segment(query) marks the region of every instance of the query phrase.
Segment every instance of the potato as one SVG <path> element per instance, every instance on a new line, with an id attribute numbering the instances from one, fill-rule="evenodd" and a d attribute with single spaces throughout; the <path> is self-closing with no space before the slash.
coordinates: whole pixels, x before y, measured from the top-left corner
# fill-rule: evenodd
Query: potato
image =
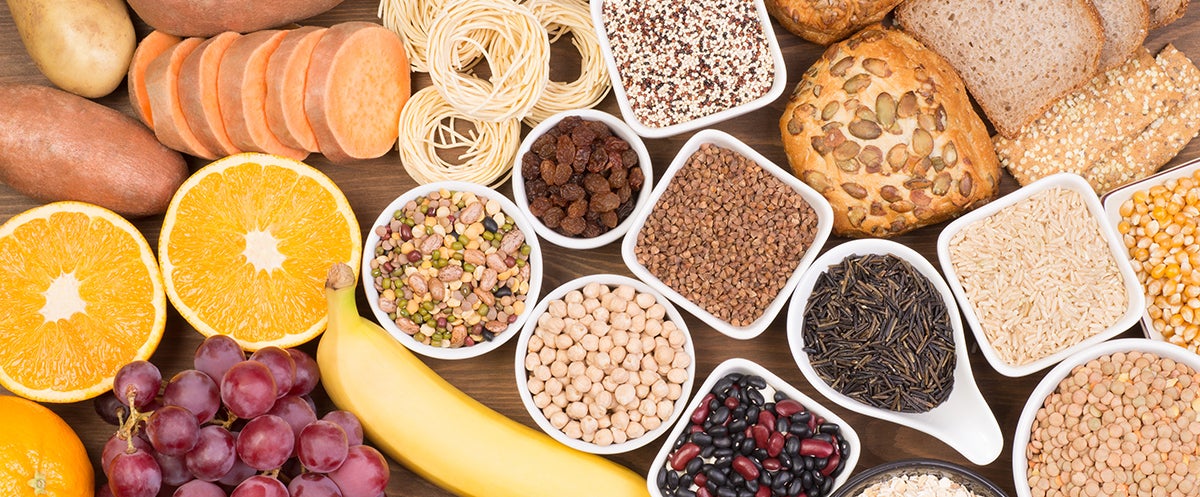
<path id="1" fill-rule="evenodd" d="M 90 98 L 102 97 L 112 92 L 124 78 L 136 44 L 136 34 L 123 0 L 6 0 L 26 50 L 39 69 L 52 83 L 66 91 Z"/>
<path id="2" fill-rule="evenodd" d="M 340 4 L 341 0 L 128 0 L 129 4 L 141 19 L 157 30 L 180 37 L 210 37 L 225 31 L 244 33 L 280 26 L 320 14 Z"/>
<path id="3" fill-rule="evenodd" d="M 0 118 L 0 181 L 21 193 L 42 201 L 74 200 L 96 204 L 128 217 L 139 217 L 165 212 L 172 196 L 188 175 L 188 169 L 181 155 L 159 143 L 152 132 L 135 120 L 117 111 L 86 99 L 45 86 L 0 84 Z"/>

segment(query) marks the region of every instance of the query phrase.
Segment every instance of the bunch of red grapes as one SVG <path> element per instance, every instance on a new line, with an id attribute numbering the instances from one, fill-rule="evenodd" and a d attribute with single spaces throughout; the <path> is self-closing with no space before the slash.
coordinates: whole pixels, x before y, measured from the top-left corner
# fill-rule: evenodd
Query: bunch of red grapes
<path id="1" fill-rule="evenodd" d="M 109 484 L 97 490 L 97 497 L 321 497 L 381 497 L 389 479 L 389 466 L 380 452 L 364 444 L 362 428 L 356 416 L 348 411 L 331 411 L 318 420 L 314 403 L 308 395 L 319 382 L 319 369 L 312 357 L 299 350 L 268 347 L 256 351 L 248 358 L 233 338 L 217 335 L 206 339 L 195 352 L 194 369 L 183 370 L 164 383 L 159 369 L 147 361 L 136 361 L 124 366 L 115 377 L 113 392 L 97 399 L 96 409 L 106 421 L 120 426 L 117 432 L 105 445 L 100 459 Z"/>

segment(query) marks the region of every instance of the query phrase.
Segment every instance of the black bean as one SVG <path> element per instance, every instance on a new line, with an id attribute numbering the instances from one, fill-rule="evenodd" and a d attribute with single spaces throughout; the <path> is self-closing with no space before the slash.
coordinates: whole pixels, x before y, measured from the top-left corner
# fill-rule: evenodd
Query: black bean
<path id="1" fill-rule="evenodd" d="M 496 299 L 512 296 L 512 290 L 507 286 L 501 286 L 493 293 Z"/>
<path id="2" fill-rule="evenodd" d="M 748 425 L 746 420 L 739 417 L 732 421 L 728 424 L 728 428 L 730 432 L 738 436 L 744 437 L 744 432 Z"/>
<path id="3" fill-rule="evenodd" d="M 787 399 L 789 398 L 786 393 L 778 391 L 774 393 L 774 399 L 776 402 Z"/>
<path id="4" fill-rule="evenodd" d="M 808 470 L 812 470 L 815 466 L 815 459 L 810 456 L 803 456 L 803 469 Z"/>
<path id="5" fill-rule="evenodd" d="M 734 488 L 728 487 L 719 487 L 716 493 L 718 497 L 737 497 L 737 492 Z"/>
<path id="6" fill-rule="evenodd" d="M 791 472 L 779 472 L 774 478 L 774 483 L 782 487 L 787 485 L 793 480 L 794 476 Z"/>
<path id="7" fill-rule="evenodd" d="M 492 332 L 488 330 L 484 330 L 483 332 L 482 330 L 482 336 L 485 341 L 490 341 L 494 340 L 495 336 L 496 335 Z"/>
<path id="8" fill-rule="evenodd" d="M 839 440 L 838 446 L 839 452 L 843 461 L 850 455 L 851 449 L 847 440 Z"/>
<path id="9" fill-rule="evenodd" d="M 720 448 L 715 450 L 713 456 L 718 458 L 727 457 L 732 457 L 736 451 L 731 447 L 726 448 Z"/>
<path id="10" fill-rule="evenodd" d="M 680 477 L 678 473 L 674 471 L 668 471 L 666 477 L 666 482 L 669 487 L 674 488 L 678 488 L 680 481 Z"/>
<path id="11" fill-rule="evenodd" d="M 743 488 L 750 491 L 750 492 L 754 492 L 758 490 L 759 486 L 759 482 L 756 480 L 748 480 L 743 484 Z"/>
<path id="12" fill-rule="evenodd" d="M 796 479 L 792 481 L 788 487 L 787 493 L 790 495 L 797 495 L 801 493 L 805 488 L 801 480 Z"/>
<path id="13" fill-rule="evenodd" d="M 734 471 L 729 477 L 729 486 L 733 487 L 742 486 L 745 482 L 745 478 L 739 474 Z"/>
<path id="14" fill-rule="evenodd" d="M 697 474 L 700 470 L 701 466 L 704 464 L 702 458 L 694 458 L 686 465 L 685 469 L 687 473 L 693 475 Z"/>
<path id="15" fill-rule="evenodd" d="M 483 223 L 484 227 L 487 232 L 495 233 L 499 228 L 496 222 L 492 217 L 488 216 L 483 219 Z"/>
<path id="16" fill-rule="evenodd" d="M 673 445 L 673 450 L 677 450 L 678 449 L 687 442 L 687 441 L 686 437 L 678 437 Z"/>
<path id="17" fill-rule="evenodd" d="M 710 458 L 713 456 L 717 448 L 712 445 L 708 445 L 701 448 L 700 457 L 705 459 Z"/>
<path id="18" fill-rule="evenodd" d="M 710 413 L 709 420 L 718 425 L 723 425 L 729 419 L 730 413 L 730 409 L 723 405 L 722 405 Z"/>
<path id="19" fill-rule="evenodd" d="M 746 490 L 741 490 L 740 492 L 739 490 L 737 497 L 752 497 L 756 496 L 754 491 Z"/>
<path id="20" fill-rule="evenodd" d="M 775 427 L 775 431 L 782 433 L 788 433 L 791 424 L 788 418 L 784 417 L 780 417 L 776 419 Z"/>
<path id="21" fill-rule="evenodd" d="M 715 494 L 717 490 L 718 486 L 718 485 L 711 481 L 708 481 L 705 486 L 709 491 L 710 495 Z"/>
<path id="22" fill-rule="evenodd" d="M 772 473 L 767 471 L 761 471 L 759 477 L 758 481 L 760 485 L 769 487 L 772 485 L 773 481 Z"/>
<path id="23" fill-rule="evenodd" d="M 728 435 L 722 436 L 714 437 L 713 442 L 713 446 L 720 448 L 728 448 L 732 447 L 732 440 Z"/>
<path id="24" fill-rule="evenodd" d="M 758 418 L 759 413 L 761 412 L 761 408 L 757 405 L 750 404 L 747 408 L 745 415 L 745 419 L 752 423 L 756 423 Z"/>
<path id="25" fill-rule="evenodd" d="M 827 463 L 827 458 L 816 458 L 813 462 L 813 470 L 819 470 L 825 467 Z"/>
<path id="26" fill-rule="evenodd" d="M 811 412 L 807 411 L 801 411 L 796 413 L 795 413 L 790 416 L 793 422 L 798 423 L 808 423 L 812 416 Z"/>
<path id="27" fill-rule="evenodd" d="M 835 423 L 823 423 L 818 426 L 818 431 L 819 433 L 836 435 L 840 435 L 840 426 Z"/>
<path id="28" fill-rule="evenodd" d="M 831 444 L 834 443 L 833 436 L 827 433 L 815 433 L 811 435 L 811 439 L 823 441 Z"/>
<path id="29" fill-rule="evenodd" d="M 766 449 L 761 447 L 755 449 L 752 453 L 752 458 L 760 460 L 765 459 L 769 457 L 769 455 Z"/>
<path id="30" fill-rule="evenodd" d="M 714 465 L 715 467 L 720 468 L 724 470 L 728 470 L 732 464 L 732 457 L 728 457 L 724 458 L 719 458 L 715 460 Z"/>
<path id="31" fill-rule="evenodd" d="M 747 402 L 753 405 L 759 406 L 763 405 L 765 400 L 761 392 L 757 390 L 750 390 L 747 394 Z"/>
<path id="32" fill-rule="evenodd" d="M 656 483 L 659 488 L 663 488 L 667 486 L 668 483 L 667 468 L 665 464 L 658 472 L 656 476 Z"/>
<path id="33" fill-rule="evenodd" d="M 773 402 L 769 402 L 771 403 L 766 403 L 762 405 L 763 410 L 767 410 L 773 413 L 774 415 L 775 411 L 775 403 Z"/>
<path id="34" fill-rule="evenodd" d="M 695 497 L 696 493 L 686 488 L 681 488 L 674 494 L 678 497 Z"/>
<path id="35" fill-rule="evenodd" d="M 785 452 L 777 456 L 783 470 L 792 470 L 794 461 L 792 454 Z"/>
<path id="36" fill-rule="evenodd" d="M 752 375 L 748 377 L 747 383 L 748 385 L 760 390 L 766 388 L 767 384 L 764 378 L 756 375 Z"/>
<path id="37" fill-rule="evenodd" d="M 707 474 L 708 482 L 713 483 L 719 486 L 725 486 L 727 482 L 727 477 L 724 471 L 719 468 L 714 468 L 705 473 Z"/>
<path id="38" fill-rule="evenodd" d="M 739 445 L 738 452 L 744 455 L 750 455 L 756 447 L 755 446 L 755 440 L 752 438 L 745 438 Z"/>
<path id="39" fill-rule="evenodd" d="M 738 373 L 734 372 L 736 373 L 731 373 L 726 377 L 730 379 L 731 379 L 732 382 L 737 382 L 741 380 L 745 375 L 741 373 Z"/>
<path id="40" fill-rule="evenodd" d="M 829 493 L 832 489 L 834 481 L 832 478 L 827 478 L 822 482 L 821 486 L 820 495 L 825 495 Z"/>
<path id="41" fill-rule="evenodd" d="M 801 444 L 801 439 L 797 437 L 790 437 L 785 441 L 784 450 L 783 452 L 787 454 L 793 455 L 797 454 Z"/>
<path id="42" fill-rule="evenodd" d="M 801 480 L 802 484 L 805 489 L 811 489 L 813 486 L 814 480 L 811 472 L 805 471 L 801 476 Z"/>
<path id="43" fill-rule="evenodd" d="M 707 463 L 703 465 L 702 466 L 700 470 L 700 471 L 706 473 L 713 469 L 716 465 L 711 463 Z"/>
<path id="44" fill-rule="evenodd" d="M 685 489 L 690 487 L 694 483 L 693 476 L 685 475 L 681 475 L 678 479 L 678 483 L 677 488 Z"/>
<path id="45" fill-rule="evenodd" d="M 747 410 L 747 406 L 744 404 L 740 404 L 731 411 L 731 418 L 735 420 L 745 420 Z"/>
<path id="46" fill-rule="evenodd" d="M 709 411 L 710 413 L 721 405 L 722 405 L 723 399 L 713 398 L 715 399 L 710 400 L 708 404 Z"/>
<path id="47" fill-rule="evenodd" d="M 727 390 L 734 382 L 728 375 L 718 381 L 714 386 L 712 390 L 719 392 L 723 392 Z"/>
<path id="48" fill-rule="evenodd" d="M 789 432 L 797 437 L 788 440 L 795 440 L 809 438 L 812 436 L 812 431 L 807 424 L 801 423 L 794 423 L 789 427 Z"/>
<path id="49" fill-rule="evenodd" d="M 713 440 L 712 436 L 706 433 L 702 432 L 695 432 L 691 434 L 691 441 L 702 448 L 711 444 Z"/>
<path id="50" fill-rule="evenodd" d="M 729 435 L 729 431 L 727 427 L 723 426 L 713 426 L 705 431 L 715 439 L 721 437 L 725 437 Z"/>

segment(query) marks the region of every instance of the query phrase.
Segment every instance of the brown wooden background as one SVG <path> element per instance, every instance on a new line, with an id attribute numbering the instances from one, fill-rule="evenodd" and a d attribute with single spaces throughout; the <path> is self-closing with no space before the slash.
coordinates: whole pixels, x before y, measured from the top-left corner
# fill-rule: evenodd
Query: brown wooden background
<path id="1" fill-rule="evenodd" d="M 978 382 L 1005 434 L 1006 448 L 998 459 L 985 467 L 976 467 L 948 446 L 923 433 L 853 413 L 825 401 L 855 427 L 863 441 L 859 471 L 890 461 L 916 457 L 943 459 L 973 467 L 1013 495 L 1011 468 L 1011 439 L 1021 408 L 1042 374 L 1016 379 L 1004 378 L 989 367 L 967 332 L 972 365 Z M 732 357 L 744 357 L 760 363 L 814 398 L 822 399 L 803 378 L 788 350 L 784 326 L 785 309 L 765 333 L 751 341 L 738 341 L 723 336 L 685 313 L 698 355 L 697 386 L 717 363 Z M 476 399 L 520 422 L 535 426 L 518 397 L 512 368 L 515 340 L 486 356 L 462 361 L 425 360 L 438 372 Z M 346 194 L 365 233 L 380 210 L 401 193 L 416 185 L 403 169 L 395 152 L 381 158 L 350 166 L 333 166 L 316 154 L 306 161 L 329 175 Z M 806 68 L 824 51 L 774 25 L 789 74 L 788 93 L 767 107 L 716 126 L 736 136 L 778 164 L 786 165 L 777 124 L 788 94 Z M 601 272 L 631 275 L 620 260 L 619 242 L 594 250 L 570 250 L 544 243 L 546 291 L 578 276 Z M 0 8 L 0 83 L 24 83 L 49 85 L 26 54 L 8 11 Z M 191 366 L 193 352 L 202 337 L 171 309 L 164 338 L 152 359 L 167 377 Z M 115 429 L 95 416 L 91 401 L 49 406 L 67 420 L 85 442 L 97 470 L 100 448 Z M 1165 28 L 1152 32 L 1145 45 L 1153 54 L 1170 42 L 1194 60 L 1200 60 L 1200 8 L 1192 8 L 1185 18 Z M 325 26 L 355 19 L 376 22 L 376 0 L 346 0 L 342 5 L 304 23 Z M 390 497 L 450 495 L 392 462 L 392 478 L 386 494 Z M 647 141 L 657 178 L 691 133 L 668 139 Z M 578 57 L 568 42 L 554 46 L 555 80 L 570 80 L 578 73 Z M 897 238 L 920 252 L 937 265 L 935 245 L 941 224 Z M 0 184 L 0 222 L 39 204 Z M 644 474 L 660 444 L 656 442 L 636 451 L 611 457 L 616 461 Z M 100 102 L 133 116 L 124 84 Z M 155 247 L 162 216 L 134 221 Z M 1172 164 L 1200 155 L 1200 139 L 1190 144 Z M 334 408 L 319 387 L 315 394 L 321 413 Z M 603 110 L 620 115 L 611 94 L 601 105 Z M 414 73 L 414 88 L 428 85 L 428 76 Z M 1001 192 L 1011 192 L 1017 184 L 1005 174 Z M 150 29 L 135 18 L 139 39 Z M 386 384 L 374 387 L 379 395 L 387 395 Z M 371 315 L 360 297 L 360 313 Z M 1141 336 L 1139 327 L 1122 336 Z M 836 237 L 829 240 L 827 247 L 845 241 Z M 302 347 L 315 354 L 315 341 Z M 193 171 L 204 162 L 191 159 Z M 0 102 L 0 106 L 20 104 L 16 102 Z M 496 454 L 480 453 L 486 459 Z M 430 428 L 451 430 L 455 427 Z"/>

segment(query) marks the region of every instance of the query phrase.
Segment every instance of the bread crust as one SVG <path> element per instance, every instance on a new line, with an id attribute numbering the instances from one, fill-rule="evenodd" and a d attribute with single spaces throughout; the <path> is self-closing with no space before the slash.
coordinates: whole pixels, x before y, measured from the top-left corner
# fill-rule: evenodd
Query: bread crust
<path id="1" fill-rule="evenodd" d="M 763 0 L 768 11 L 786 30 L 811 42 L 823 45 L 827 45 L 844 39 L 863 27 L 880 21 L 897 5 L 904 0 Z"/>
<path id="2" fill-rule="evenodd" d="M 828 198 L 834 210 L 834 232 L 844 237 L 889 237 L 948 219 L 987 202 L 998 194 L 1000 169 L 983 120 L 974 112 L 961 79 L 947 61 L 903 32 L 875 25 L 828 49 L 804 75 L 791 96 L 780 121 L 781 138 L 794 174 Z"/>
<path id="3" fill-rule="evenodd" d="M 1105 39 L 1105 46 L 1102 48 L 1098 72 L 1102 73 L 1122 65 L 1140 49 L 1141 49 L 1150 29 L 1150 8 L 1147 0 L 1134 0 L 1134 8 L 1137 8 L 1138 28 L 1135 38 L 1126 41 L 1127 45 L 1123 47 L 1110 47 L 1110 40 Z M 1120 52 L 1109 53 L 1113 48 L 1120 48 Z M 1097 13 L 1101 10 L 1097 6 Z"/>
<path id="4" fill-rule="evenodd" d="M 1156 29 L 1170 24 L 1183 17 L 1185 14 L 1189 4 L 1189 0 L 1182 0 L 1175 11 L 1165 14 L 1152 14 L 1151 20 L 1150 29 Z"/>

